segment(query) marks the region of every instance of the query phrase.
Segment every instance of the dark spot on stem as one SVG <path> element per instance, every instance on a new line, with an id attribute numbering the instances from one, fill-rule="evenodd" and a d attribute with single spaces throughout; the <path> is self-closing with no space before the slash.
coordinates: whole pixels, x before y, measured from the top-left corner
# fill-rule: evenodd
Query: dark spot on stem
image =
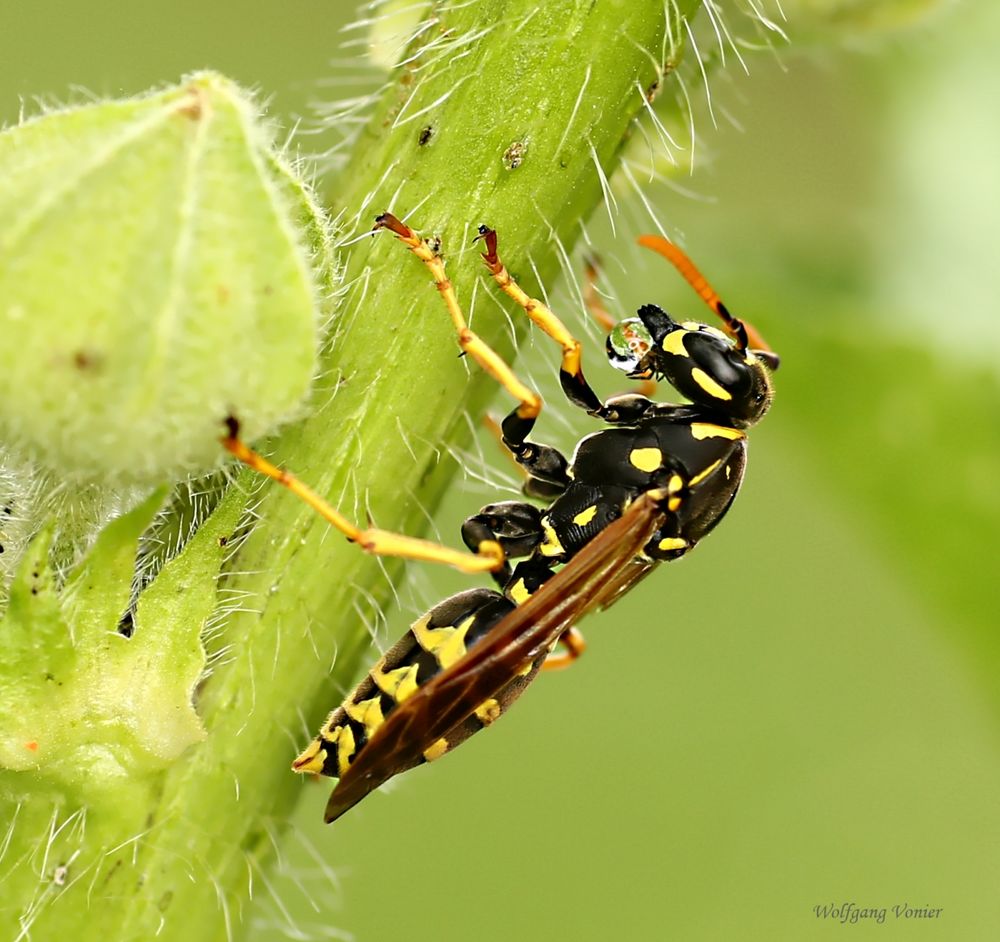
<path id="1" fill-rule="evenodd" d="M 514 141 L 507 147 L 502 156 L 502 163 L 507 170 L 513 170 L 518 168 L 524 161 L 528 147 L 527 141 Z"/>
<path id="2" fill-rule="evenodd" d="M 130 608 L 122 616 L 119 621 L 117 628 L 117 632 L 124 637 L 128 638 L 133 635 L 135 626 L 133 613 Z"/>
<path id="3" fill-rule="evenodd" d="M 80 349 L 75 351 L 72 355 L 71 361 L 74 368 L 82 372 L 86 372 L 95 370 L 100 367 L 104 360 L 104 356 L 100 351 Z"/>

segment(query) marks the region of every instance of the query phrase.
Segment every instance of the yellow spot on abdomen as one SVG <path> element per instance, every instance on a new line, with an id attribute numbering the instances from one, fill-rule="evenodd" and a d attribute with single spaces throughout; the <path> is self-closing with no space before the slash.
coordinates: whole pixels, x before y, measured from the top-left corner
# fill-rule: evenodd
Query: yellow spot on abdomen
<path id="1" fill-rule="evenodd" d="M 345 774 L 356 751 L 356 743 L 353 732 L 349 725 L 344 725 L 339 728 L 339 735 L 337 739 L 337 750 L 338 770 L 341 776 Z"/>
<path id="2" fill-rule="evenodd" d="M 384 721 L 384 717 L 381 707 L 381 696 L 377 695 L 375 697 L 356 703 L 347 703 L 344 707 L 346 714 L 353 720 L 363 725 L 366 735 L 369 739 Z"/>
<path id="3" fill-rule="evenodd" d="M 384 693 L 394 699 L 397 703 L 401 703 L 415 692 L 418 686 L 416 680 L 418 665 L 414 664 L 401 667 L 388 671 L 383 671 L 381 663 L 370 670 L 370 676 L 377 687 Z"/>
<path id="4" fill-rule="evenodd" d="M 713 397 L 725 401 L 732 400 L 732 394 L 723 387 L 704 371 L 696 367 L 691 370 L 692 379 L 707 393 Z"/>
<path id="5" fill-rule="evenodd" d="M 442 738 L 437 740 L 422 753 L 427 762 L 432 762 L 444 755 L 448 750 L 448 743 L 446 739 Z"/>
<path id="6" fill-rule="evenodd" d="M 629 460 L 631 464 L 639 470 L 647 473 L 651 473 L 659 468 L 662 462 L 662 453 L 659 448 L 653 447 L 633 449 L 629 455 Z"/>
<path id="7" fill-rule="evenodd" d="M 425 617 L 417 621 L 411 628 L 418 643 L 425 651 L 434 655 L 440 667 L 447 668 L 466 654 L 465 638 L 470 628 L 475 621 L 475 613 L 467 618 L 457 626 L 446 626 L 435 628 L 429 628 L 429 619 Z"/>
<path id="8" fill-rule="evenodd" d="M 502 712 L 500 705 L 495 699 L 489 698 L 476 708 L 475 715 L 485 727 L 491 724 L 499 718 Z"/>
<path id="9" fill-rule="evenodd" d="M 293 762 L 292 769 L 297 772 L 304 773 L 321 773 L 328 753 L 324 746 L 323 740 L 316 738 L 309 745 Z M 335 741 L 336 735 L 331 741 Z"/>
<path id="10" fill-rule="evenodd" d="M 688 541 L 682 538 L 675 537 L 671 538 L 664 538 L 659 542 L 658 547 L 661 551 L 667 551 L 686 548 L 688 545 Z"/>
<path id="11" fill-rule="evenodd" d="M 434 653 L 439 664 L 443 669 L 449 667 L 463 657 L 466 652 L 465 639 L 469 630 L 475 622 L 477 616 L 471 615 L 454 628 L 453 633 Z"/>
<path id="12" fill-rule="evenodd" d="M 592 505 L 579 513 L 571 519 L 576 526 L 584 527 L 593 520 L 597 512 L 597 505 Z"/>

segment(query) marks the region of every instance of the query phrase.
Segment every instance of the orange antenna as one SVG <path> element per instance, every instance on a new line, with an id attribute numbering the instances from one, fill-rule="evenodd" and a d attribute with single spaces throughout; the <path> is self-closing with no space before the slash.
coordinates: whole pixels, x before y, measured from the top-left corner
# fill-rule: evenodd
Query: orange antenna
<path id="1" fill-rule="evenodd" d="M 723 322 L 726 331 L 736 342 L 739 349 L 743 350 L 747 347 L 767 353 L 773 353 L 771 348 L 752 325 L 733 316 L 728 310 L 717 293 L 686 254 L 674 244 L 661 236 L 651 235 L 643 235 L 638 238 L 639 244 L 654 251 L 670 261 L 698 294 Z"/>

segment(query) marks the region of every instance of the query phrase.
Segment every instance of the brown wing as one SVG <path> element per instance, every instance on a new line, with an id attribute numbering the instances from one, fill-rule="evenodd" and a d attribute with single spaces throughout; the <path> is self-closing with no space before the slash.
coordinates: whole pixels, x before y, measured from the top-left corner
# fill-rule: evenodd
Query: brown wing
<path id="1" fill-rule="evenodd" d="M 523 605 L 506 616 L 456 663 L 429 680 L 391 712 L 354 760 L 330 796 L 324 820 L 332 822 L 393 775 L 421 761 L 425 751 L 463 723 L 484 701 L 497 697 L 528 668 L 539 665 L 561 634 L 593 607 L 610 604 L 650 568 L 633 561 L 662 522 L 663 515 L 649 495 L 640 495 L 618 520 L 609 525 Z"/>
<path id="2" fill-rule="evenodd" d="M 647 562 L 633 559 L 613 574 L 600 589 L 595 599 L 593 608 L 608 609 L 650 573 L 658 563 L 654 561 Z"/>

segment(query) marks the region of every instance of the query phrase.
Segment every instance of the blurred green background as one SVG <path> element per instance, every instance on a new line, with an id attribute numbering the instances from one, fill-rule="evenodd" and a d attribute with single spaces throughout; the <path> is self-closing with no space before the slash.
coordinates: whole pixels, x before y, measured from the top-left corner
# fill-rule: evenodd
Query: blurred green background
<path id="1" fill-rule="evenodd" d="M 734 63 L 717 79 L 719 128 L 699 109 L 697 173 L 647 191 L 658 218 L 679 237 L 733 309 L 755 321 L 783 357 L 773 412 L 753 436 L 747 486 L 725 525 L 691 557 L 660 572 L 611 611 L 584 624 L 591 648 L 574 670 L 542 679 L 512 714 L 473 746 L 393 783 L 330 829 L 319 823 L 328 788 L 312 786 L 281 845 L 278 870 L 255 890 L 252 939 L 462 940 L 541 939 L 821 939 L 837 937 L 1000 939 L 1000 704 L 996 541 L 1000 519 L 1000 385 L 998 379 L 1000 268 L 1000 126 L 995 117 L 1000 7 L 969 3 L 940 11 L 905 31 L 876 36 L 840 26 L 838 43 L 813 25 L 809 41 L 750 59 L 750 78 Z M 272 112 L 288 125 L 344 91 L 352 70 L 337 31 L 357 14 L 353 3 L 182 3 L 162 9 L 108 3 L 5 5 L 0 12 L 0 119 L 16 121 L 21 98 L 50 102 L 134 92 L 200 67 L 217 68 L 270 96 Z M 660 260 L 638 256 L 630 242 L 653 223 L 635 200 L 610 229 L 602 210 L 588 229 L 622 313 L 653 300 L 679 314 L 703 317 L 691 293 Z M 384 638 L 399 633 L 418 607 L 468 583 L 446 573 L 415 572 L 401 612 L 389 612 Z M 497 493 L 469 478 L 441 510 L 435 526 L 452 543 L 462 517 Z M 557 406 L 546 414 L 548 439 L 565 445 L 591 427 Z M 817 918 L 815 906 L 887 908 L 884 925 Z M 541 379 L 556 366 L 552 349 L 537 343 L 527 353 L 527 371 Z M 943 908 L 935 920 L 896 919 L 892 906 Z M 301 138 L 305 150 L 325 146 L 322 133 Z M 566 292 L 556 296 L 572 320 L 578 308 Z M 601 376 L 595 345 L 589 374 Z"/>

